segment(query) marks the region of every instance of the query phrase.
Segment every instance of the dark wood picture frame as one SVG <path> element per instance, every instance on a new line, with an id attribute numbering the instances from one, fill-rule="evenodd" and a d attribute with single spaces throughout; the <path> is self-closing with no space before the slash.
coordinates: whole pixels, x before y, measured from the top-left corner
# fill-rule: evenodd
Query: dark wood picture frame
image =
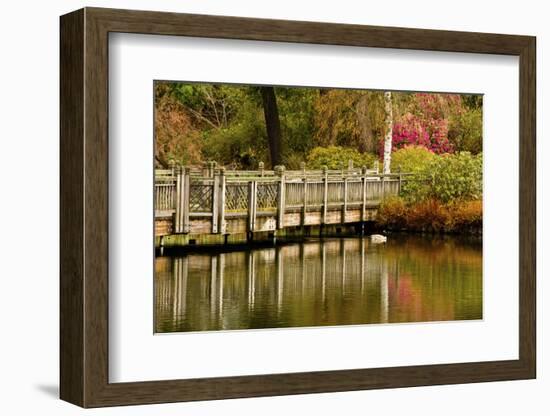
<path id="1" fill-rule="evenodd" d="M 536 278 L 535 274 L 536 224 L 536 160 L 535 138 L 536 116 L 536 42 L 534 37 L 524 36 L 350 25 L 93 8 L 86 8 L 62 16 L 60 20 L 60 110 L 61 160 L 60 173 L 60 395 L 62 399 L 83 407 L 92 407 L 341 391 L 536 378 Z M 518 56 L 520 69 L 519 114 L 520 121 L 518 150 L 520 163 L 519 212 L 519 360 L 514 360 L 263 375 L 123 383 L 110 383 L 108 376 L 108 37 L 110 32 L 305 43 L 509 55 Z"/>

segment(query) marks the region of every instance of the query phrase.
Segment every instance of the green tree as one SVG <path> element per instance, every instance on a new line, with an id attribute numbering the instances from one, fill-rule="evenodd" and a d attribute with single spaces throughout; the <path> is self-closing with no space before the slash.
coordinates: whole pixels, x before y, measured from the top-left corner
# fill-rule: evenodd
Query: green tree
<path id="1" fill-rule="evenodd" d="M 474 154 L 480 153 L 482 150 L 482 146 L 483 142 L 482 137 L 483 126 L 482 121 L 482 108 L 474 108 L 454 114 L 450 119 L 448 136 L 456 151 L 467 151 Z"/>

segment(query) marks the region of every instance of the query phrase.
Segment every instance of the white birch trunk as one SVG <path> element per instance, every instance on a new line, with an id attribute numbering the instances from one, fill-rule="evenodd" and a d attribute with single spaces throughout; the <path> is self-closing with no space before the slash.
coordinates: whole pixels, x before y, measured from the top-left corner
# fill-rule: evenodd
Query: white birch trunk
<path id="1" fill-rule="evenodd" d="M 384 92 L 385 114 L 385 124 L 386 130 L 384 142 L 383 170 L 383 174 L 387 174 L 391 173 L 391 158 L 392 144 L 393 122 L 392 99 L 391 92 Z"/>

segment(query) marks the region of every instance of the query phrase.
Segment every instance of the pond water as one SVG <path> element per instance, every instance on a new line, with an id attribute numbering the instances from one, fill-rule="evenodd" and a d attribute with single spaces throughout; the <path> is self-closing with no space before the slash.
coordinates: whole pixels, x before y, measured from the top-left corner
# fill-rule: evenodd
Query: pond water
<path id="1" fill-rule="evenodd" d="M 482 240 L 451 237 L 404 236 L 391 234 L 386 244 L 375 244 L 367 237 L 309 240 L 299 243 L 231 252 L 188 253 L 155 257 L 155 332 L 177 332 L 263 328 L 308 327 L 313 326 L 482 319 Z"/>

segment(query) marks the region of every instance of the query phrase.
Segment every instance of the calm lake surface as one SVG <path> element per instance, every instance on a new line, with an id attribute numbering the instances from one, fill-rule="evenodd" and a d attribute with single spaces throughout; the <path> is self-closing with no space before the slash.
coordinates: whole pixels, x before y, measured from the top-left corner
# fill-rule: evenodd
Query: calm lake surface
<path id="1" fill-rule="evenodd" d="M 464 239 L 453 237 L 435 237 L 390 235 L 387 244 L 373 244 L 368 237 L 310 240 L 299 243 L 236 252 L 214 253 L 192 253 L 157 257 L 155 261 L 155 332 L 172 332 L 337 325 L 482 319 L 482 250 L 481 239 Z"/>

